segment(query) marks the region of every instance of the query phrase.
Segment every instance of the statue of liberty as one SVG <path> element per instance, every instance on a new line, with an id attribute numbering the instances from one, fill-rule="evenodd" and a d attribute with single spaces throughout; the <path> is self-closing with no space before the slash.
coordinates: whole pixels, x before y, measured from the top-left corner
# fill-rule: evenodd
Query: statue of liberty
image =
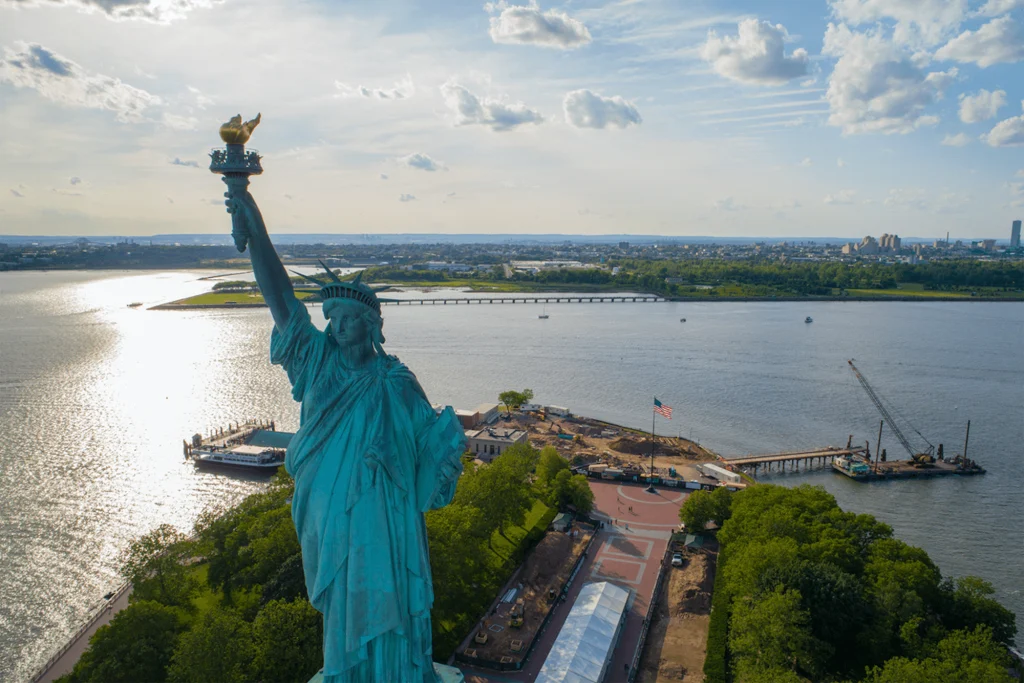
<path id="1" fill-rule="evenodd" d="M 247 241 L 256 280 L 273 316 L 270 361 L 283 367 L 291 383 L 294 400 L 301 402 L 301 425 L 287 450 L 286 469 L 296 482 L 291 511 L 301 545 L 308 599 L 324 615 L 324 680 L 328 683 L 369 682 L 435 683 L 430 613 L 433 597 L 424 512 L 450 503 L 463 466 L 464 433 L 450 407 L 437 414 L 412 372 L 396 358 L 384 352 L 380 301 L 374 290 L 359 280 L 343 282 L 328 270 L 332 280 L 320 289 L 326 331 L 315 327 L 305 305 L 296 297 L 290 280 L 270 240 L 259 209 L 245 185 L 228 176 L 227 204 L 240 249 Z"/>

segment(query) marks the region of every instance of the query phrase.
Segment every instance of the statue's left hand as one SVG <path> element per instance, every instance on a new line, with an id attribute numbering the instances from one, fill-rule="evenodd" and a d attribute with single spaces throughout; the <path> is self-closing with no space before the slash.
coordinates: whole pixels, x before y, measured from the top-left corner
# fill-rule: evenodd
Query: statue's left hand
<path id="1" fill-rule="evenodd" d="M 232 236 L 239 252 L 244 252 L 248 243 L 253 217 L 251 203 L 254 207 L 254 201 L 246 189 L 233 189 L 229 184 L 229 191 L 224 193 L 227 212 L 232 215 Z"/>

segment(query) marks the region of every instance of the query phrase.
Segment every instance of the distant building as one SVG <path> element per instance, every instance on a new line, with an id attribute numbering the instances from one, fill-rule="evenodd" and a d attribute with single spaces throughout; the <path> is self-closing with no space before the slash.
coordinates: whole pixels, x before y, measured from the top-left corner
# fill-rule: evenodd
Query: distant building
<path id="1" fill-rule="evenodd" d="M 879 240 L 879 246 L 881 250 L 886 251 L 886 250 L 899 252 L 901 248 L 901 238 L 897 235 L 883 234 Z"/>
<path id="2" fill-rule="evenodd" d="M 617 248 L 625 250 L 630 248 L 630 243 L 627 241 L 620 241 Z"/>
<path id="3" fill-rule="evenodd" d="M 424 265 L 427 270 L 457 272 L 464 272 L 473 270 L 473 267 L 465 264 L 441 262 L 428 262 Z"/>
<path id="4" fill-rule="evenodd" d="M 527 431 L 508 428 L 489 427 L 478 430 L 466 430 L 465 434 L 467 441 L 467 450 L 484 462 L 489 463 L 509 448 L 519 443 L 527 443 Z"/>
<path id="5" fill-rule="evenodd" d="M 1012 224 L 1010 243 L 1010 248 L 1019 248 L 1020 246 L 1022 220 L 1015 220 Z"/>

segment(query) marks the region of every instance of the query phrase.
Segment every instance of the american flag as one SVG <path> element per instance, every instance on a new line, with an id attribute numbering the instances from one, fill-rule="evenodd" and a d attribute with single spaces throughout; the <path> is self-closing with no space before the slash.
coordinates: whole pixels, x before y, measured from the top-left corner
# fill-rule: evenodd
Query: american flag
<path id="1" fill-rule="evenodd" d="M 654 412 L 655 412 L 661 415 L 665 418 L 671 420 L 672 410 L 670 406 L 662 404 L 656 397 L 654 400 Z"/>

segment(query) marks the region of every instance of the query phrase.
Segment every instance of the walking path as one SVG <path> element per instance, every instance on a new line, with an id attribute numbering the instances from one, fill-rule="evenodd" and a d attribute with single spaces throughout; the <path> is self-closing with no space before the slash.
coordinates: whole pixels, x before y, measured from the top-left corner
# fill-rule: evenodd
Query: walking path
<path id="1" fill-rule="evenodd" d="M 81 656 L 89 646 L 89 640 L 101 626 L 108 624 L 116 613 L 127 607 L 132 590 L 130 584 L 124 584 L 104 606 L 100 607 L 90 620 L 56 653 L 51 658 L 32 679 L 32 683 L 51 683 L 60 677 L 70 672 Z"/>

